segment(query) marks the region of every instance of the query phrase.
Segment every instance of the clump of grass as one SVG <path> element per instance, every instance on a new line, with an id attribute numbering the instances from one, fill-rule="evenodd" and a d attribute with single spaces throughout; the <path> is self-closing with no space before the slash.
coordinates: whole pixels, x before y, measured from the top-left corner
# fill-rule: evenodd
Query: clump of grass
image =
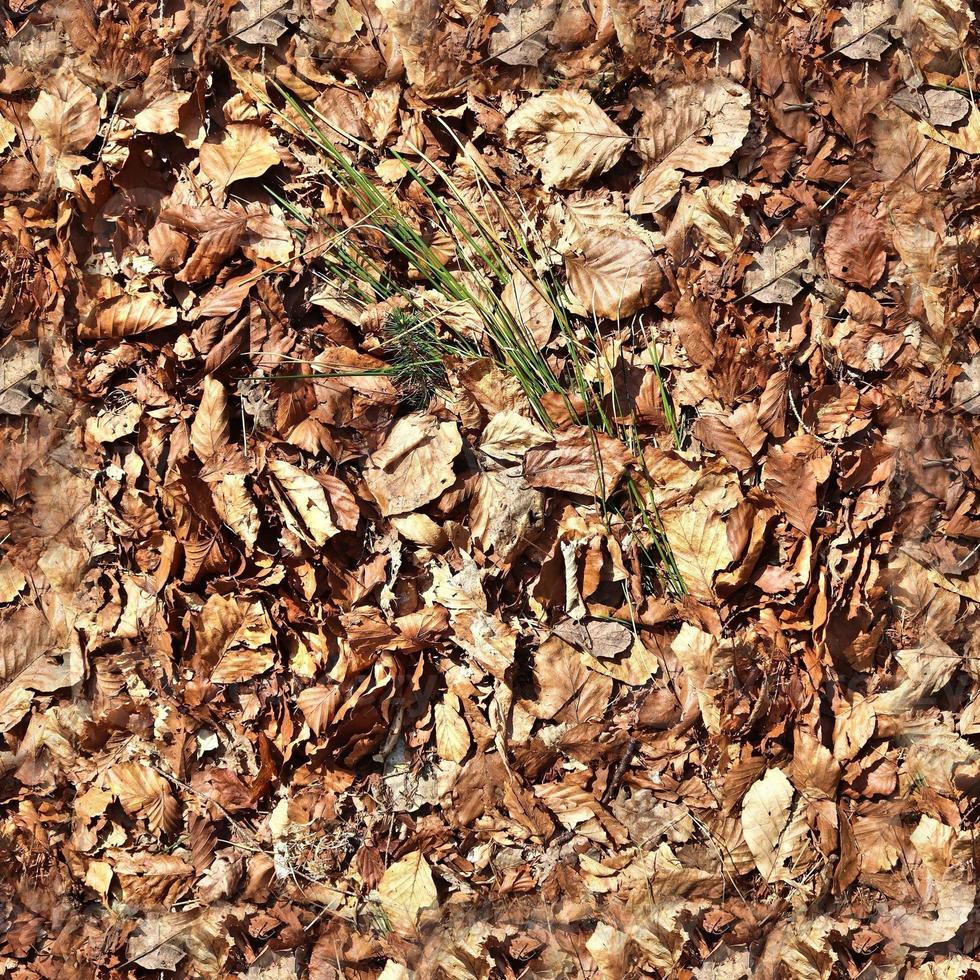
<path id="1" fill-rule="evenodd" d="M 419 150 L 415 150 L 435 182 L 399 153 L 392 153 L 430 206 L 430 216 L 438 235 L 424 235 L 408 216 L 340 148 L 326 131 L 336 128 L 313 108 L 308 108 L 283 87 L 278 88 L 290 112 L 267 103 L 287 126 L 312 143 L 322 155 L 323 175 L 361 216 L 349 234 L 339 228 L 318 274 L 325 284 L 349 302 L 367 309 L 389 301 L 397 311 L 386 324 L 387 371 L 412 405 L 425 404 L 436 389 L 445 384 L 445 358 L 488 356 L 518 380 L 540 423 L 550 431 L 556 426 L 546 407 L 547 395 L 557 396 L 568 414 L 590 430 L 621 438 L 640 461 L 642 476 L 627 478 L 625 500 L 619 508 L 648 560 L 658 568 L 665 586 L 677 595 L 686 590 L 655 506 L 651 476 L 646 472 L 636 420 L 623 425 L 621 411 L 606 412 L 601 395 L 587 379 L 585 366 L 604 350 L 598 329 L 572 320 L 561 284 L 536 270 L 536 255 L 531 243 L 489 182 L 474 168 L 476 191 L 485 214 L 492 210 L 504 225 L 502 233 L 479 214 L 448 173 Z M 503 290 L 516 274 L 525 277 L 549 306 L 568 353 L 568 371 L 560 377 L 522 320 L 516 318 L 503 300 Z M 429 304 L 462 310 L 478 329 L 454 330 L 438 308 L 419 311 L 419 288 L 429 291 Z M 674 440 L 680 437 L 657 360 L 654 364 Z M 273 194 L 290 213 L 309 226 L 299 209 Z M 335 132 L 368 154 L 372 150 L 350 134 Z M 594 439 L 597 469 L 600 473 L 598 443 Z M 438 237 L 440 252 L 429 243 Z"/>

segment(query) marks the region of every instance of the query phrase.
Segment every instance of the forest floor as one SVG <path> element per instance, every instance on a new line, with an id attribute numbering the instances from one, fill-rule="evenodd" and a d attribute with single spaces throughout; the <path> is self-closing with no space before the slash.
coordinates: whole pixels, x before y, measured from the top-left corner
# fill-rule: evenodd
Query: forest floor
<path id="1" fill-rule="evenodd" d="M 0 634 L 0 977 L 190 977 L 505 980 L 521 978 L 975 978 L 980 760 L 980 344 L 976 328 L 980 259 L 980 45 L 968 0 L 423 0 L 5 0 L 0 10 Z"/>

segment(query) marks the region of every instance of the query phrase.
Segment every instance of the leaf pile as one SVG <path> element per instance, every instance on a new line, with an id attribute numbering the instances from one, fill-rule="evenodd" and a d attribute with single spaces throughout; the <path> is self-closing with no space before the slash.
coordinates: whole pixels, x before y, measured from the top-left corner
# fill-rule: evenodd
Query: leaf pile
<path id="1" fill-rule="evenodd" d="M 277 978 L 756 977 L 973 977 L 979 940 L 976 837 L 980 780 L 980 447 L 978 26 L 967 0 L 856 0 L 849 4 L 634 0 L 131 0 L 0 7 L 6 42 L 0 75 L 0 971 L 11 978 L 136 976 Z M 480 309 L 504 309 L 567 389 L 532 402 L 472 307 L 429 288 L 331 173 L 300 127 L 295 105 L 308 106 L 345 164 L 367 179 Z M 483 248 L 469 232 L 447 241 L 444 211 L 532 247 L 493 297 L 450 257 Z M 671 588 L 645 546 L 664 538 L 684 588 Z M 572 332 L 557 329 L 547 283 L 559 284 Z"/>

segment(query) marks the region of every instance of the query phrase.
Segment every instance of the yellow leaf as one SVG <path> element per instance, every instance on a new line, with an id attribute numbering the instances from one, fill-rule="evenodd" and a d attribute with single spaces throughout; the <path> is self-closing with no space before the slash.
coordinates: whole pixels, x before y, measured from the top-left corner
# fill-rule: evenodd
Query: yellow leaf
<path id="1" fill-rule="evenodd" d="M 471 741 L 466 723 L 459 711 L 459 697 L 448 692 L 443 701 L 435 706 L 436 746 L 440 758 L 459 763 L 467 756 Z"/>
<path id="2" fill-rule="evenodd" d="M 760 873 L 768 880 L 774 870 L 775 858 L 780 838 L 788 820 L 793 793 L 792 785 L 779 769 L 769 769 L 763 777 L 754 783 L 744 797 L 742 813 L 742 825 L 744 837 L 752 853 Z"/>
<path id="3" fill-rule="evenodd" d="M 417 851 L 406 856 L 388 868 L 381 879 L 377 889 L 381 906 L 393 931 L 405 935 L 414 935 L 419 916 L 424 910 L 436 907 L 438 903 L 437 891 L 430 868 L 421 852 Z"/>
<path id="4" fill-rule="evenodd" d="M 283 460 L 269 460 L 269 469 L 286 497 L 279 500 L 285 522 L 301 537 L 320 548 L 340 530 L 333 521 L 325 489 L 314 476 Z"/>
<path id="5" fill-rule="evenodd" d="M 702 602 L 716 602 L 713 585 L 715 575 L 724 569 L 734 560 L 730 550 L 725 524 L 719 514 L 702 502 L 695 500 L 690 505 L 670 510 L 662 514 L 662 523 L 677 565 L 689 593 Z"/>

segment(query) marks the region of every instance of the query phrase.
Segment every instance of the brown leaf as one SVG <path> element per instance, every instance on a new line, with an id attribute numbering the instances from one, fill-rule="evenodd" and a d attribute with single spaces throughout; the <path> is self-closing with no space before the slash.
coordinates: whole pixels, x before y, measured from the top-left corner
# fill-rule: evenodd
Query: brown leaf
<path id="1" fill-rule="evenodd" d="M 43 139 L 57 155 L 81 152 L 96 137 L 99 125 L 99 111 L 96 97 L 92 90 L 73 75 L 60 74 L 51 81 L 49 87 L 42 91 L 27 115 Z"/>
<path id="2" fill-rule="evenodd" d="M 545 185 L 565 189 L 581 186 L 593 177 L 603 173 L 615 164 L 626 149 L 628 137 L 584 91 L 562 90 L 538 96 L 529 100 L 508 118 L 506 128 L 509 142 L 514 146 L 523 148 L 540 171 Z"/>
<path id="3" fill-rule="evenodd" d="M 462 440 L 456 422 L 441 422 L 433 416 L 422 413 L 414 413 L 399 420 L 389 433 L 383 444 L 370 457 L 370 467 L 364 471 L 365 480 L 385 517 L 414 510 L 435 499 L 454 481 L 453 462 L 462 448 Z"/>
<path id="4" fill-rule="evenodd" d="M 228 401 L 224 384 L 209 375 L 204 381 L 202 398 L 191 427 L 191 444 L 200 460 L 205 463 L 228 444 L 229 436 Z"/>
<path id="5" fill-rule="evenodd" d="M 322 734 L 328 727 L 341 701 L 340 689 L 335 686 L 329 687 L 315 686 L 302 690 L 297 699 L 297 703 L 311 729 L 317 734 Z"/>
<path id="6" fill-rule="evenodd" d="M 262 176 L 268 169 L 280 163 L 279 149 L 275 139 L 265 128 L 254 122 L 229 123 L 227 128 L 219 137 L 209 139 L 200 149 L 200 160 L 202 172 L 220 190 L 238 180 Z"/>
<path id="7" fill-rule="evenodd" d="M 83 322 L 78 324 L 78 337 L 84 340 L 117 339 L 173 326 L 177 321 L 178 315 L 176 310 L 166 306 L 150 293 L 137 293 L 132 295 L 124 294 L 95 304 Z"/>
<path id="8" fill-rule="evenodd" d="M 885 269 L 886 257 L 886 246 L 880 223 L 860 207 L 852 207 L 838 214 L 829 227 L 825 242 L 824 253 L 829 271 L 838 278 L 869 288 L 877 283 Z"/>
<path id="9" fill-rule="evenodd" d="M 603 433 L 579 426 L 558 433 L 548 444 L 528 450 L 524 458 L 524 475 L 530 487 L 549 488 L 604 499 L 612 494 L 623 475 L 630 460 L 630 454 L 621 441 Z"/>
<path id="10" fill-rule="evenodd" d="M 120 803 L 127 812 L 145 817 L 152 831 L 175 834 L 181 825 L 179 803 L 173 796 L 169 782 L 152 768 L 137 762 L 126 762 L 113 767 L 108 774 L 108 782 Z"/>

